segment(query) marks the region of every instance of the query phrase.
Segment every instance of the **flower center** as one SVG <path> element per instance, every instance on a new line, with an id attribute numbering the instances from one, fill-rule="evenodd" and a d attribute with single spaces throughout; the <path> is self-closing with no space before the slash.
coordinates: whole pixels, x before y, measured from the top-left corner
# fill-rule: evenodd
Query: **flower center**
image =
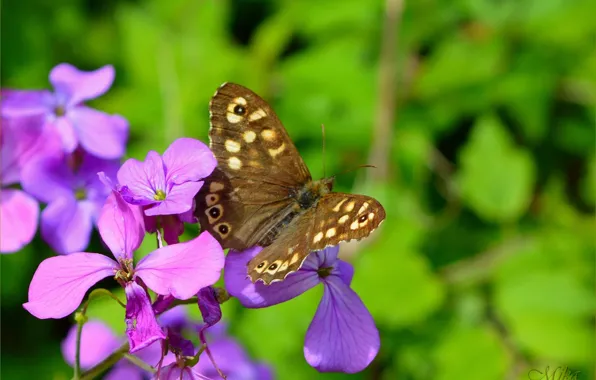
<path id="1" fill-rule="evenodd" d="M 86 191 L 84 188 L 77 188 L 79 189 L 75 190 L 75 196 L 76 200 L 82 200 L 86 199 L 87 196 Z"/>
<path id="2" fill-rule="evenodd" d="M 326 268 L 321 268 L 317 270 L 318 275 L 322 278 L 324 278 L 330 275 L 333 269 L 333 267 L 324 267 Z"/>
<path id="3" fill-rule="evenodd" d="M 166 195 L 164 191 L 162 190 L 156 190 L 154 197 L 154 200 L 159 201 L 165 200 L 166 199 Z"/>
<path id="4" fill-rule="evenodd" d="M 59 105 L 55 107 L 54 112 L 56 116 L 61 117 L 65 115 L 66 114 L 66 110 L 64 106 L 60 105 Z"/>

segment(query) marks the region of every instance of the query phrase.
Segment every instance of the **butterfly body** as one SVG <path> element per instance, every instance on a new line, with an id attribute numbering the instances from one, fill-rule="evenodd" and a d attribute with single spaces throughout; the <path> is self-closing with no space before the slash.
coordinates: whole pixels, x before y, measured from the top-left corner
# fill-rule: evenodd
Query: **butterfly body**
<path id="1" fill-rule="evenodd" d="M 196 198 L 196 214 L 203 230 L 207 230 L 226 248 L 241 250 L 257 245 L 265 248 L 248 263 L 247 273 L 253 282 L 261 280 L 266 284 L 282 280 L 289 274 L 298 270 L 309 253 L 341 242 L 366 237 L 385 219 L 385 211 L 378 201 L 366 196 L 332 192 L 334 177 L 314 181 L 283 126 L 269 105 L 255 93 L 239 85 L 227 83 L 219 87 L 210 104 L 210 146 L 218 161 L 218 166 L 205 183 Z"/>

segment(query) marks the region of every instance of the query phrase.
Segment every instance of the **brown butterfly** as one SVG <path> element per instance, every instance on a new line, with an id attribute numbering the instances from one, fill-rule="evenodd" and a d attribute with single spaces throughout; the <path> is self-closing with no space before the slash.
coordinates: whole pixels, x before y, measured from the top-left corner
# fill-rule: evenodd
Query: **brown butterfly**
<path id="1" fill-rule="evenodd" d="M 202 230 L 208 231 L 226 248 L 241 250 L 257 245 L 265 248 L 248 263 L 248 274 L 253 283 L 260 279 L 266 284 L 283 280 L 289 274 L 298 270 L 310 252 L 336 245 L 341 242 L 367 237 L 385 219 L 385 211 L 379 202 L 367 196 L 332 192 L 334 177 L 314 181 L 282 124 L 267 102 L 245 87 L 226 82 L 217 90 L 210 103 L 210 146 L 218 161 L 218 167 L 206 180 L 201 190 L 196 197 L 196 211 Z"/>

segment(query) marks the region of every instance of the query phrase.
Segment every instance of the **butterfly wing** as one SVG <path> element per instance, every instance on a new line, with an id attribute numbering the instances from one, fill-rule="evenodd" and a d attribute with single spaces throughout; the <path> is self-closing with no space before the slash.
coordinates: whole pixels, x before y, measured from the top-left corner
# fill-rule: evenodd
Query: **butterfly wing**
<path id="1" fill-rule="evenodd" d="M 293 220 L 282 232 L 271 245 L 266 247 L 248 263 L 248 273 L 253 283 L 260 279 L 266 284 L 283 280 L 289 274 L 298 270 L 310 252 L 319 250 L 350 240 L 359 240 L 367 236 L 378 227 L 385 218 L 385 210 L 379 202 L 369 196 L 341 193 L 328 193 L 321 198 L 315 208 L 309 209 Z"/>
<path id="2" fill-rule="evenodd" d="M 217 172 L 206 180 L 196 199 L 197 205 L 197 215 L 202 229 L 209 231 L 218 239 L 224 248 L 244 249 L 259 243 L 263 245 L 270 243 L 270 232 L 275 226 L 294 215 L 294 201 L 292 197 L 296 190 L 311 180 L 310 173 L 282 124 L 267 102 L 245 87 L 227 82 L 219 88 L 210 102 L 210 146 L 218 161 Z M 213 218 L 209 213 L 217 216 Z"/>

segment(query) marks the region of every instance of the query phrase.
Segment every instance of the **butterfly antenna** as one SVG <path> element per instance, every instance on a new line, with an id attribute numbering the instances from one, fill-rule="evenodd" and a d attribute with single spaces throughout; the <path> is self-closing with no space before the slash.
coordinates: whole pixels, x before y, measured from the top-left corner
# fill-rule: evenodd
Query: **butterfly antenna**
<path id="1" fill-rule="evenodd" d="M 336 175 L 337 176 L 351 172 L 361 168 L 377 168 L 376 166 L 368 164 L 362 164 L 364 165 L 359 165 L 355 167 L 342 172 Z"/>
<path id="2" fill-rule="evenodd" d="M 325 129 L 324 124 L 321 125 L 322 129 L 322 144 L 323 172 L 323 178 L 326 178 L 326 155 L 325 150 L 326 152 L 325 145 L 326 145 L 325 142 L 326 138 L 325 137 Z"/>

